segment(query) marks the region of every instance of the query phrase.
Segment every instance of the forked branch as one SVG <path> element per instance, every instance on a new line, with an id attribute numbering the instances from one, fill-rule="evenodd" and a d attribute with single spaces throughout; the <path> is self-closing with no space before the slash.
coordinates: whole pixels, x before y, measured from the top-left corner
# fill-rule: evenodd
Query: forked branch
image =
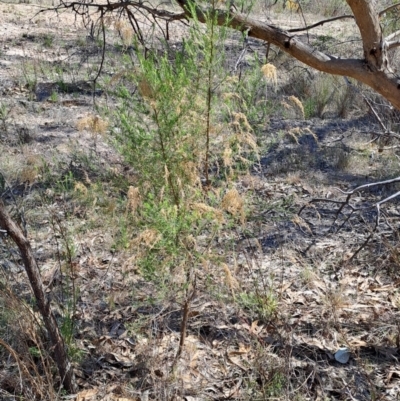
<path id="1" fill-rule="evenodd" d="M 379 227 L 381 215 L 381 206 L 386 203 L 400 196 L 400 191 L 390 195 L 368 207 L 357 207 L 351 204 L 352 197 L 357 193 L 376 187 L 380 187 L 389 185 L 400 182 L 400 177 L 396 177 L 396 178 L 388 180 L 370 183 L 359 186 L 350 191 L 344 191 L 339 188 L 334 188 L 346 196 L 344 200 L 320 198 L 314 198 L 300 209 L 298 213 L 299 216 L 311 203 L 330 203 L 336 204 L 339 206 L 337 211 L 336 211 L 334 220 L 328 232 L 332 231 L 339 217 L 343 214 L 343 210 L 347 207 L 351 209 L 351 213 L 345 217 L 344 222 L 334 231 L 337 233 L 345 226 L 353 214 L 356 212 L 371 210 L 371 208 L 376 208 L 376 215 L 374 225 L 366 239 L 364 241 L 352 255 L 349 260 L 353 260 L 368 243 L 373 237 Z"/>

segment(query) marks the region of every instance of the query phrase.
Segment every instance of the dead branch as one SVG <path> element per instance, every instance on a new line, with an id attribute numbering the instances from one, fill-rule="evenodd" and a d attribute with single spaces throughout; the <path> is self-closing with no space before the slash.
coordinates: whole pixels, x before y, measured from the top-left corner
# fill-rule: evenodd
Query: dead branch
<path id="1" fill-rule="evenodd" d="M 335 214 L 334 220 L 328 232 L 332 231 L 340 215 L 343 214 L 343 210 L 347 207 L 351 209 L 351 213 L 345 217 L 343 223 L 334 231 L 337 233 L 344 227 L 355 212 L 369 210 L 375 207 L 376 211 L 376 216 L 374 226 L 370 231 L 368 236 L 352 255 L 349 260 L 353 260 L 359 253 L 369 242 L 377 231 L 380 223 L 381 213 L 381 206 L 386 203 L 400 196 L 400 191 L 397 192 L 383 199 L 368 207 L 356 207 L 350 203 L 353 195 L 359 192 L 367 190 L 374 187 L 385 186 L 400 182 L 400 177 L 396 177 L 396 178 L 388 180 L 370 183 L 361 185 L 349 191 L 344 191 L 339 188 L 334 188 L 347 197 L 343 200 L 322 198 L 314 198 L 300 208 L 298 215 L 300 216 L 303 211 L 311 204 L 316 203 L 330 203 L 339 205 L 339 207 Z"/>
<path id="2" fill-rule="evenodd" d="M 380 16 L 378 17 L 384 16 L 382 15 L 389 11 L 395 8 L 400 7 L 400 2 L 399 2 L 397 3 L 396 3 L 380 11 L 378 15 Z"/>
<path id="3" fill-rule="evenodd" d="M 311 25 L 305 27 L 289 29 L 288 32 L 300 32 L 305 30 L 309 30 L 314 28 L 325 24 L 326 23 L 332 22 L 338 20 L 352 18 L 350 19 L 354 19 L 354 16 L 352 15 L 341 15 L 343 16 L 332 17 L 334 18 L 325 19 Z"/>
<path id="4" fill-rule="evenodd" d="M 389 185 L 395 183 L 400 182 L 400 177 L 396 177 L 396 178 L 388 180 L 370 183 L 359 186 L 354 189 L 350 191 L 344 191 L 339 188 L 335 188 L 343 194 L 350 196 L 350 197 L 355 193 L 363 190 L 372 188 L 372 187 Z M 385 199 L 385 201 L 389 200 L 392 198 L 390 197 Z"/>
<path id="5" fill-rule="evenodd" d="M 182 354 L 185 342 L 187 329 L 188 317 L 189 319 L 190 306 L 193 300 L 196 295 L 196 281 L 194 279 L 193 288 L 190 294 L 188 293 L 186 294 L 186 298 L 184 302 L 183 309 L 183 314 L 181 323 L 180 334 L 180 338 L 178 350 L 173 363 L 172 368 L 174 369 L 178 361 Z"/>
<path id="6" fill-rule="evenodd" d="M 380 116 L 374 107 L 371 102 L 365 95 L 365 94 L 354 86 L 347 77 L 344 77 L 346 84 L 354 90 L 356 90 L 363 99 L 378 122 L 381 127 L 383 132 L 379 133 L 380 132 L 373 132 L 375 137 L 370 143 L 376 141 L 379 137 L 390 138 L 395 138 L 400 140 L 400 135 L 395 132 L 391 131 Z M 380 151 L 385 149 L 384 147 L 380 147 Z"/>
<path id="7" fill-rule="evenodd" d="M 62 384 L 69 393 L 74 393 L 77 388 L 73 370 L 68 358 L 64 342 L 59 330 L 56 319 L 50 307 L 50 303 L 46 297 L 38 266 L 28 239 L 24 235 L 22 231 L 7 213 L 5 206 L 0 199 L 0 228 L 4 229 L 19 248 L 26 272 L 40 313 L 49 336 L 52 348 L 52 353 L 57 366 Z"/>

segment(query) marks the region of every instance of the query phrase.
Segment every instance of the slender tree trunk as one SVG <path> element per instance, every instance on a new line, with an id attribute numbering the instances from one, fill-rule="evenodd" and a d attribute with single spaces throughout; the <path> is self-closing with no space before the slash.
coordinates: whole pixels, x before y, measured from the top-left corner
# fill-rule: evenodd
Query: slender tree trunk
<path id="1" fill-rule="evenodd" d="M 50 308 L 50 302 L 46 300 L 45 292 L 43 286 L 38 265 L 34 257 L 32 249 L 28 240 L 24 235 L 22 231 L 7 213 L 4 205 L 0 199 L 0 227 L 7 232 L 19 248 L 22 258 L 39 311 L 43 319 L 45 327 L 49 335 L 52 347 L 52 353 L 56 362 L 63 386 L 69 393 L 73 393 L 77 390 L 73 370 L 68 358 L 64 342 L 59 330 L 56 320 Z"/>

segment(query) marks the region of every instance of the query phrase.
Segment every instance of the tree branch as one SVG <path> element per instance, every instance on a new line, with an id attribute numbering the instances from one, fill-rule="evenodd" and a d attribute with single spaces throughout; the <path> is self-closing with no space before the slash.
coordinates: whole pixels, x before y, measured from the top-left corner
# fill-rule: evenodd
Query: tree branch
<path id="1" fill-rule="evenodd" d="M 103 13 L 111 12 L 116 10 L 125 9 L 132 7 L 143 10 L 152 15 L 164 20 L 171 21 L 186 19 L 186 13 L 175 13 L 165 10 L 160 10 L 156 8 L 148 6 L 142 2 L 128 1 L 121 1 L 113 3 L 108 2 L 103 4 L 94 2 L 88 3 L 84 3 L 79 1 L 67 2 L 62 1 L 60 5 L 53 8 L 47 8 L 39 11 L 37 14 L 44 12 L 51 11 L 57 11 L 61 9 L 71 9 L 80 16 L 86 12 L 78 11 L 83 8 L 87 10 L 91 9 L 95 9 L 95 12 L 103 11 Z"/>
<path id="2" fill-rule="evenodd" d="M 0 201 L 0 228 L 4 229 L 13 240 L 20 250 L 21 255 L 38 308 L 49 336 L 52 347 L 52 353 L 58 369 L 61 381 L 68 392 L 72 393 L 76 391 L 76 385 L 73 370 L 68 358 L 63 339 L 60 333 L 55 317 L 51 310 L 49 301 L 47 301 L 39 269 L 29 242 L 22 232 L 22 231 L 10 217 L 6 211 L 4 204 Z"/>
<path id="3" fill-rule="evenodd" d="M 338 20 L 345 19 L 349 18 L 354 19 L 354 16 L 352 15 L 343 15 L 341 16 L 335 17 L 328 19 L 323 20 L 308 26 L 301 28 L 295 28 L 287 30 L 287 32 L 293 33 L 294 32 L 300 32 L 305 30 L 309 30 L 321 25 Z"/>
<path id="4" fill-rule="evenodd" d="M 371 0 L 346 0 L 353 11 L 354 17 L 362 35 L 365 59 L 343 59 L 318 51 L 295 35 L 277 27 L 236 12 L 232 8 L 228 11 L 217 9 L 203 8 L 189 0 L 174 0 L 182 8 L 183 12 L 178 14 L 150 7 L 141 2 L 130 1 L 104 4 L 90 3 L 81 3 L 77 1 L 70 3 L 63 3 L 59 8 L 71 8 L 82 15 L 82 7 L 90 7 L 109 12 L 122 8 L 126 10 L 131 6 L 138 10 L 147 12 L 154 17 L 165 19 L 169 21 L 195 18 L 200 22 L 204 23 L 213 17 L 219 26 L 226 26 L 245 33 L 250 37 L 256 38 L 276 46 L 296 59 L 317 70 L 331 74 L 351 77 L 367 85 L 380 94 L 400 110 L 400 84 L 389 67 L 387 56 L 387 45 L 382 40 L 382 34 L 377 13 L 373 8 Z M 397 44 L 391 43 L 394 48 Z"/>
<path id="5" fill-rule="evenodd" d="M 399 36 L 400 36 L 400 30 L 396 31 L 386 37 L 385 40 L 387 47 L 388 50 L 399 46 L 400 44 L 400 39 L 394 40 L 392 40 Z"/>
<path id="6" fill-rule="evenodd" d="M 392 9 L 399 7 L 400 7 L 400 2 L 396 3 L 384 9 L 378 13 L 379 17 L 382 17 L 383 15 L 384 14 Z"/>
<path id="7" fill-rule="evenodd" d="M 339 188 L 334 188 L 347 197 L 344 200 L 317 198 L 311 200 L 300 208 L 298 215 L 300 216 L 306 207 L 313 203 L 332 203 L 340 206 L 339 207 L 335 214 L 335 217 L 328 231 L 329 232 L 333 229 L 340 215 L 347 206 L 351 209 L 351 213 L 348 216 L 344 215 L 345 218 L 341 225 L 335 230 L 336 233 L 340 231 L 347 223 L 353 214 L 364 210 L 368 210 L 372 208 L 376 208 L 376 216 L 374 226 L 365 240 L 352 255 L 348 261 L 352 261 L 369 242 L 377 231 L 380 221 L 381 211 L 380 209 L 383 204 L 400 196 L 400 191 L 397 192 L 377 202 L 373 206 L 365 207 L 365 208 L 353 206 L 350 202 L 353 195 L 358 192 L 378 186 L 384 186 L 399 182 L 400 182 L 400 177 L 398 177 L 393 179 L 377 182 L 361 185 L 350 191 L 344 191 Z"/>
<path id="8" fill-rule="evenodd" d="M 365 189 L 369 189 L 373 187 L 389 185 L 395 183 L 400 182 L 400 177 L 396 177 L 396 178 L 388 180 L 370 183 L 359 186 L 354 189 L 350 191 L 344 191 L 339 188 L 335 188 L 343 194 L 346 195 L 352 195 L 356 192 L 358 192 Z"/>
<path id="9" fill-rule="evenodd" d="M 302 62 L 317 70 L 331 74 L 351 77 L 367 85 L 390 101 L 400 111 L 400 86 L 395 76 L 381 65 L 382 68 L 377 68 L 380 56 L 369 56 L 365 59 L 340 59 L 332 55 L 326 54 L 315 49 L 306 43 L 302 42 L 296 35 L 292 35 L 288 32 L 276 27 L 241 14 L 217 10 L 213 11 L 206 11 L 198 7 L 190 8 L 187 0 L 176 0 L 185 12 L 189 18 L 193 17 L 190 13 L 195 12 L 195 17 L 201 22 L 205 22 L 209 12 L 216 20 L 219 25 L 228 26 L 234 29 L 247 32 L 248 36 L 260 39 L 278 46 L 282 50 Z M 366 18 L 372 25 L 373 34 L 367 32 L 368 24 L 359 21 L 360 30 L 362 29 L 362 37 L 366 44 L 364 48 L 371 47 L 371 41 L 375 44 L 376 39 L 381 37 L 379 22 L 377 15 L 371 15 L 374 11 L 368 0 L 347 0 L 354 8 L 354 16 L 358 13 L 357 20 L 361 20 L 363 15 L 368 14 Z M 368 9 L 359 9 L 360 4 Z M 372 64 L 368 61 L 372 60 Z"/>
<path id="10" fill-rule="evenodd" d="M 392 49 L 400 46 L 400 39 L 396 41 L 387 42 L 387 47 L 388 49 Z"/>
<path id="11" fill-rule="evenodd" d="M 385 38 L 385 41 L 390 41 L 396 37 L 400 35 L 400 30 L 398 30 L 394 32 L 389 35 Z"/>

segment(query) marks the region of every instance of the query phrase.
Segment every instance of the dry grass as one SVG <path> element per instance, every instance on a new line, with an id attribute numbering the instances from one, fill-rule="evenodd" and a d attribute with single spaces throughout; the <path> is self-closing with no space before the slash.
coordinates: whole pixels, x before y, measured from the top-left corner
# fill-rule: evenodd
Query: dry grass
<path id="1" fill-rule="evenodd" d="M 276 67 L 272 64 L 270 63 L 266 63 L 268 64 L 263 65 L 261 69 L 262 72 L 267 81 L 267 82 L 271 81 L 273 85 L 273 86 L 276 90 L 278 84 L 277 77 L 277 71 Z"/>
<path id="2" fill-rule="evenodd" d="M 40 317 L 20 299 L 15 296 L 8 288 L 2 286 L 0 294 L 0 300 L 3 310 L 1 314 L 1 325 L 0 354 L 5 363 L 0 374 L 0 387 L 2 391 L 2 397 L 10 397 L 19 396 L 25 399 L 38 400 L 53 400 L 58 398 L 56 380 L 53 373 L 52 361 L 46 350 L 46 341 Z"/>
<path id="3" fill-rule="evenodd" d="M 128 190 L 127 199 L 127 212 L 129 211 L 130 213 L 135 214 L 138 208 L 141 203 L 141 199 L 140 192 L 139 188 L 131 186 L 130 186 Z"/>
<path id="4" fill-rule="evenodd" d="M 240 220 L 243 225 L 245 221 L 245 216 L 244 201 L 237 190 L 235 188 L 228 190 L 223 198 L 221 204 L 222 209 L 226 211 L 234 216 Z"/>
<path id="5" fill-rule="evenodd" d="M 114 22 L 114 29 L 116 29 L 119 34 L 120 35 L 125 46 L 127 46 L 131 44 L 134 36 L 134 33 L 132 28 L 126 21 L 118 20 Z"/>
<path id="6" fill-rule="evenodd" d="M 305 116 L 304 107 L 302 103 L 297 97 L 292 95 L 293 96 L 290 96 L 288 100 L 291 102 L 297 111 L 299 113 L 300 117 L 305 118 Z"/>
<path id="7" fill-rule="evenodd" d="M 78 120 L 77 125 L 78 130 L 80 131 L 87 130 L 93 134 L 94 135 L 104 135 L 106 132 L 108 127 L 108 123 L 99 116 L 97 115 L 89 115 L 87 116 L 82 118 Z"/>

